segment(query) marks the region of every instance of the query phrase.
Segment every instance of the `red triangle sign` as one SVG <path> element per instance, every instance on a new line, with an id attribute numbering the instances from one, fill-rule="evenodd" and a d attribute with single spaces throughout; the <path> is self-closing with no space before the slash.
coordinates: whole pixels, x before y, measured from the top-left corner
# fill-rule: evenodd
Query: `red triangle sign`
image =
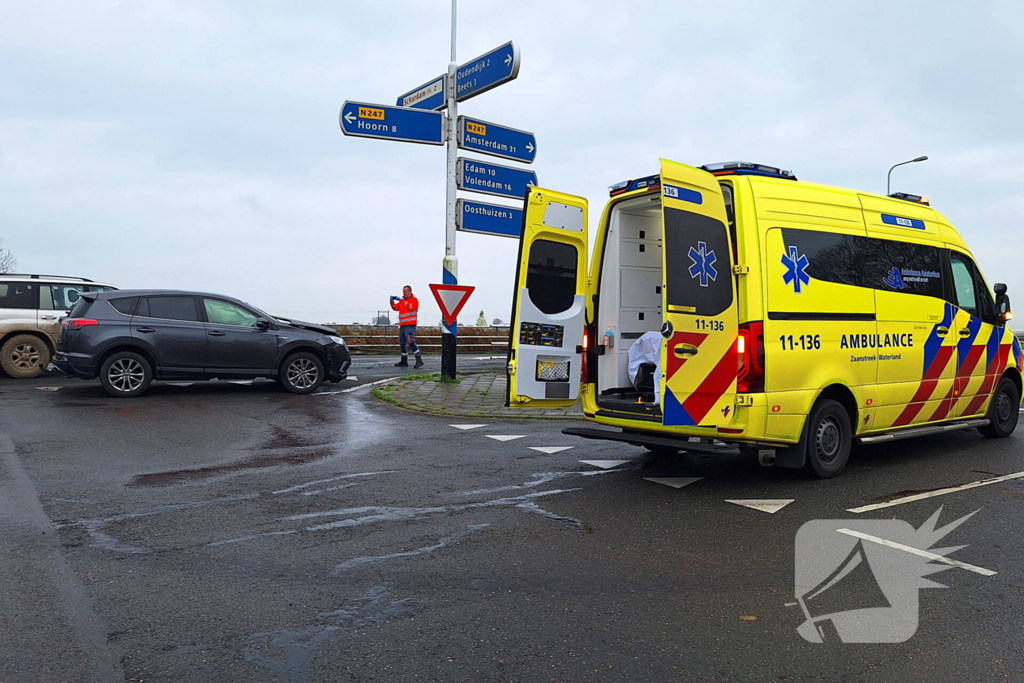
<path id="1" fill-rule="evenodd" d="M 459 313 L 468 301 L 470 295 L 476 287 L 471 286 L 431 284 L 429 286 L 440 309 L 446 325 L 454 325 Z"/>

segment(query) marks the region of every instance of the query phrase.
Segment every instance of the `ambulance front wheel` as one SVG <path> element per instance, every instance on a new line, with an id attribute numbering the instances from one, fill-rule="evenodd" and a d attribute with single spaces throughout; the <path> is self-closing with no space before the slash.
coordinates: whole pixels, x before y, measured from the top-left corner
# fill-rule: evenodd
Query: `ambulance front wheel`
<path id="1" fill-rule="evenodd" d="M 849 458 L 852 442 L 852 433 L 850 417 L 841 403 L 830 399 L 823 399 L 816 403 L 808 419 L 805 438 L 806 448 L 806 468 L 818 478 L 830 478 L 839 474 L 844 468 Z"/>
<path id="2" fill-rule="evenodd" d="M 990 438 L 1004 438 L 1012 434 L 1018 422 L 1020 403 L 1020 396 L 1014 383 L 1009 377 L 1003 377 L 998 384 L 986 416 L 991 423 L 978 429 L 983 436 Z"/>

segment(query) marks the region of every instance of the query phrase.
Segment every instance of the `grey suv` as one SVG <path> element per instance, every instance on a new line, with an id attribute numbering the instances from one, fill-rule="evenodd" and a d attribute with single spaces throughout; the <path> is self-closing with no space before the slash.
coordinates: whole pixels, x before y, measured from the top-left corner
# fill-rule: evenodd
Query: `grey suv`
<path id="1" fill-rule="evenodd" d="M 46 368 L 55 352 L 60 331 L 59 319 L 68 313 L 83 293 L 116 290 L 112 285 L 97 283 L 84 278 L 30 274 L 0 274 L 0 367 L 9 376 L 20 379 L 35 378 Z"/>
<path id="2" fill-rule="evenodd" d="M 98 378 L 106 391 L 116 397 L 133 397 L 144 393 L 154 379 L 185 380 L 276 378 L 289 392 L 302 394 L 314 392 L 326 379 L 335 382 L 345 379 L 351 360 L 348 348 L 333 328 L 273 317 L 237 299 L 215 294 L 162 290 L 123 290 L 103 293 L 84 293 L 67 318 L 62 319 L 58 351 L 52 362 L 65 373 L 86 379 Z"/>

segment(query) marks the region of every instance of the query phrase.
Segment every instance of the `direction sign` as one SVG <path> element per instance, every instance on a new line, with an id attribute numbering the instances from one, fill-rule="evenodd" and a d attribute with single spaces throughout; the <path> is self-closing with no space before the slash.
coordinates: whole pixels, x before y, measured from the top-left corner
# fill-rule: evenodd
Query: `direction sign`
<path id="1" fill-rule="evenodd" d="M 514 40 L 459 66 L 456 72 L 456 101 L 461 102 L 516 78 L 520 64 L 520 53 Z"/>
<path id="2" fill-rule="evenodd" d="M 444 145 L 443 126 L 444 115 L 438 112 L 374 104 L 345 101 L 339 115 L 339 120 L 342 131 L 345 135 L 437 145 Z"/>
<path id="3" fill-rule="evenodd" d="M 457 187 L 463 190 L 521 199 L 525 196 L 527 187 L 538 184 L 536 172 L 479 161 L 471 158 L 459 157 L 458 164 Z"/>
<path id="4" fill-rule="evenodd" d="M 478 152 L 512 160 L 532 163 L 536 156 L 536 139 L 533 133 L 519 130 L 484 121 L 463 116 L 458 116 L 458 148 Z"/>
<path id="5" fill-rule="evenodd" d="M 397 106 L 428 110 L 443 110 L 447 105 L 445 98 L 445 75 L 442 75 L 398 97 L 396 102 Z"/>
<path id="6" fill-rule="evenodd" d="M 430 284 L 429 286 L 442 313 L 444 321 L 447 325 L 454 325 L 458 315 L 467 302 L 475 287 L 471 286 L 434 284 Z"/>
<path id="7" fill-rule="evenodd" d="M 523 210 L 509 207 L 462 199 L 457 200 L 456 224 L 457 230 L 461 231 L 517 238 L 521 236 L 523 217 Z"/>

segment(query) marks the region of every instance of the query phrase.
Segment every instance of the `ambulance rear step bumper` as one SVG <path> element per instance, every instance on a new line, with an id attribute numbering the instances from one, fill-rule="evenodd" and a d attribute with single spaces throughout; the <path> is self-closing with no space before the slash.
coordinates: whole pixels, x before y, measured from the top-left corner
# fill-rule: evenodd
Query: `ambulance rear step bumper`
<path id="1" fill-rule="evenodd" d="M 562 429 L 562 433 L 568 435 L 591 439 L 616 441 L 638 446 L 648 446 L 658 448 L 667 448 L 696 453 L 701 453 L 725 455 L 734 455 L 739 453 L 738 447 L 734 445 L 717 445 L 706 440 L 690 441 L 684 438 L 676 438 L 660 436 L 631 431 L 619 431 L 603 429 L 571 427 Z"/>
<path id="2" fill-rule="evenodd" d="M 908 429 L 895 432 L 856 438 L 857 443 L 867 445 L 888 442 L 921 436 L 940 434 L 981 427 L 991 424 L 989 419 L 974 419 L 966 421 L 935 426 L 930 426 Z"/>

